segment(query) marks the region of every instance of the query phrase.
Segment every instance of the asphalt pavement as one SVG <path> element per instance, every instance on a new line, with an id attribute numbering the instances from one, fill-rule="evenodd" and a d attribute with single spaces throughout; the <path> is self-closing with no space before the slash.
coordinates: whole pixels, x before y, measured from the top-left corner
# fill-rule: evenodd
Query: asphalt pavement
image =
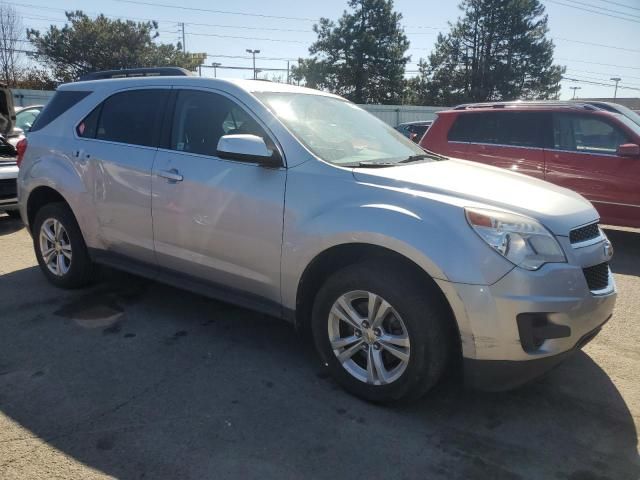
<path id="1" fill-rule="evenodd" d="M 620 293 L 614 316 L 594 341 L 544 378 L 512 392 L 490 394 L 466 390 L 453 375 L 417 403 L 391 407 L 373 406 L 346 394 L 328 376 L 309 345 L 282 321 L 123 273 L 104 271 L 100 282 L 87 290 L 61 291 L 47 283 L 37 266 L 30 237 L 19 223 L 0 214 L 0 479 L 104 478 L 143 479 L 221 479 L 226 478 L 297 479 L 387 478 L 410 479 L 535 479 L 612 480 L 640 478 L 638 435 L 640 408 L 640 231 L 607 230 L 616 250 L 612 267 Z"/>

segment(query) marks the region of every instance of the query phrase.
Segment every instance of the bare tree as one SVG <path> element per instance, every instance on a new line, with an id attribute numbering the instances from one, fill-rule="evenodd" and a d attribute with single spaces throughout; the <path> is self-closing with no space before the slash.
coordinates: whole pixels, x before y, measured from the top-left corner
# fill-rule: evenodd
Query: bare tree
<path id="1" fill-rule="evenodd" d="M 0 6 L 0 79 L 5 83 L 11 86 L 15 86 L 19 76 L 21 67 L 23 45 L 25 40 L 25 31 L 22 24 L 22 20 L 13 6 L 2 3 Z"/>

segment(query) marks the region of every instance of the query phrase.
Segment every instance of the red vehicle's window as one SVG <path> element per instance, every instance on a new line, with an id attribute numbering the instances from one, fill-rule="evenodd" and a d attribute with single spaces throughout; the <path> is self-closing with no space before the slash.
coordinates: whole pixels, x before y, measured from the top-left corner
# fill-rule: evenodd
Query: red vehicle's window
<path id="1" fill-rule="evenodd" d="M 544 147 L 544 129 L 546 114 L 539 112 L 531 112 L 521 111 L 519 112 L 494 112 L 468 113 L 459 115 L 455 121 L 448 135 L 448 141 L 455 141 L 525 147 Z"/>
<path id="2" fill-rule="evenodd" d="M 615 154 L 620 144 L 628 143 L 629 139 L 623 131 L 614 125 L 596 116 L 568 114 L 554 114 L 554 148 L 564 150 L 592 153 Z"/>

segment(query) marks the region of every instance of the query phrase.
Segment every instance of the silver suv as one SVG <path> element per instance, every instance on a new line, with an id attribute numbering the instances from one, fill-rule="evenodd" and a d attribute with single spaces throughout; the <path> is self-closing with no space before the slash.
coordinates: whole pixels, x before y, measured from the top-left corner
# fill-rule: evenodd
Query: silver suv
<path id="1" fill-rule="evenodd" d="M 105 264 L 283 318 L 312 333 L 317 349 L 334 378 L 349 391 L 371 401 L 382 402 L 421 396 L 440 379 L 448 364 L 462 365 L 467 383 L 489 390 L 510 388 L 540 375 L 595 336 L 613 312 L 616 290 L 608 264 L 613 249 L 598 224 L 598 214 L 589 202 L 574 192 L 528 177 L 483 165 L 441 157 L 424 150 L 354 104 L 335 95 L 288 85 L 258 81 L 229 81 L 177 75 L 85 81 L 62 85 L 32 127 L 18 180 L 20 212 L 33 237 L 36 256 L 44 274 L 55 286 L 77 288 L 91 281 L 94 263 Z"/>

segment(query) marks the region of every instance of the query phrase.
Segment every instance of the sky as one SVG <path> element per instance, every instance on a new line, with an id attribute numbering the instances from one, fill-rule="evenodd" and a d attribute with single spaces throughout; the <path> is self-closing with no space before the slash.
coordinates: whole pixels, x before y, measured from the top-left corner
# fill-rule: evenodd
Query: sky
<path id="1" fill-rule="evenodd" d="M 38 0 L 19 0 L 10 2 L 22 16 L 24 26 L 44 30 L 51 24 L 64 25 L 64 10 L 82 10 L 91 15 L 102 13 L 108 16 L 140 20 L 157 20 L 159 24 L 160 42 L 175 43 L 181 40 L 183 21 L 187 51 L 206 52 L 209 56 L 206 63 L 218 62 L 227 67 L 252 67 L 252 59 L 246 49 L 259 49 L 256 59 L 257 68 L 283 69 L 280 71 L 262 71 L 259 76 L 286 75 L 287 58 L 293 66 L 299 57 L 308 57 L 308 47 L 316 38 L 311 27 L 321 16 L 336 20 L 347 7 L 347 0 L 325 0 L 318 2 L 283 0 L 240 0 L 222 2 L 207 0 L 183 0 L 177 3 L 166 0 L 60 0 L 53 2 Z M 618 97 L 640 97 L 640 13 L 640 0 L 542 0 L 549 17 L 549 34 L 555 42 L 555 62 L 567 67 L 566 76 L 574 80 L 563 80 L 561 99 L 571 98 L 574 92 L 570 87 L 581 87 L 575 91 L 576 98 L 613 97 L 612 76 L 621 78 Z M 457 0 L 394 0 L 395 9 L 403 15 L 403 26 L 410 41 L 408 75 L 412 75 L 420 58 L 426 58 L 432 49 L 438 32 L 448 30 L 448 22 L 454 22 L 460 14 Z M 238 78 L 252 78 L 252 70 L 217 69 L 217 77 Z M 203 68 L 202 76 L 214 76 L 213 68 Z"/>

